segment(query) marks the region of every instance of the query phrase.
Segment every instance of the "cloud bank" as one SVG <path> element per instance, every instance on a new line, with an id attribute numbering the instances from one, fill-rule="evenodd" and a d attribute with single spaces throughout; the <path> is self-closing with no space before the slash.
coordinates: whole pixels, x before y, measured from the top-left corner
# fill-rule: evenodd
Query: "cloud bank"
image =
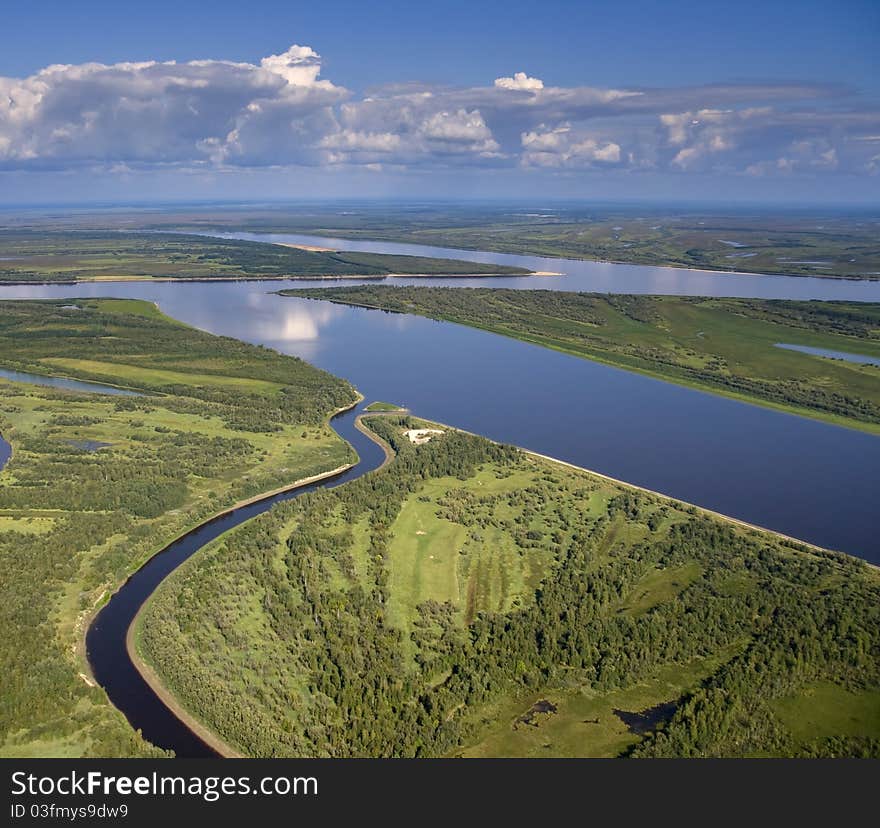
<path id="1" fill-rule="evenodd" d="M 212 60 L 50 66 L 27 78 L 0 77 L 0 170 L 42 170 L 95 169 L 112 172 L 151 169 L 241 170 L 272 167 L 345 167 L 415 169 L 479 167 L 537 169 L 563 174 L 600 169 L 625 172 L 724 173 L 758 176 L 880 173 L 880 113 L 845 90 L 818 84 L 731 84 L 673 88 L 606 89 L 587 86 L 555 87 L 520 70 L 481 87 L 461 88 L 393 84 L 360 96 L 321 77 L 321 56 L 309 46 L 294 45 L 255 64 Z"/>

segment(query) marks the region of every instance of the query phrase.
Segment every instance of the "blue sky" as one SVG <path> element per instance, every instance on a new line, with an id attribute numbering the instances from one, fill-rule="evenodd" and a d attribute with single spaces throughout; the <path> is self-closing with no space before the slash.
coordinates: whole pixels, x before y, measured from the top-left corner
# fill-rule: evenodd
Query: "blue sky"
<path id="1" fill-rule="evenodd" d="M 4 3 L 0 75 L 0 202 L 53 199 L 368 196 L 559 197 L 673 199 L 727 196 L 738 200 L 880 201 L 880 3 L 851 0 L 836 2 L 583 2 L 324 2 L 151 3 L 80 2 Z M 53 64 L 69 68 L 45 72 Z"/>

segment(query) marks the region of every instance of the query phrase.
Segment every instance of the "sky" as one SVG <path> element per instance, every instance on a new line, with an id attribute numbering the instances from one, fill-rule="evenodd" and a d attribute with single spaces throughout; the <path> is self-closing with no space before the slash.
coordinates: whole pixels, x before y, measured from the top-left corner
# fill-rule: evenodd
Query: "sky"
<path id="1" fill-rule="evenodd" d="M 684 0 L 609 2 L 331 2 L 166 2 L 131 4 L 95 1 L 23 3 L 6 1 L 0 62 L 0 203 L 225 199 L 396 198 L 558 198 L 880 204 L 880 4 L 874 0 L 726 2 Z"/>

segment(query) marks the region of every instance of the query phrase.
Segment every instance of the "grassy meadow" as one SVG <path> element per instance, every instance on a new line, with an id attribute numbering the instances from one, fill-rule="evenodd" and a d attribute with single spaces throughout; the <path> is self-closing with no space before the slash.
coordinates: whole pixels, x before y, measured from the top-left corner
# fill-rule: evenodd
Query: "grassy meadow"
<path id="1" fill-rule="evenodd" d="M 379 401 L 370 403 L 366 408 L 366 411 L 371 412 L 399 411 L 401 407 L 395 404 Z"/>

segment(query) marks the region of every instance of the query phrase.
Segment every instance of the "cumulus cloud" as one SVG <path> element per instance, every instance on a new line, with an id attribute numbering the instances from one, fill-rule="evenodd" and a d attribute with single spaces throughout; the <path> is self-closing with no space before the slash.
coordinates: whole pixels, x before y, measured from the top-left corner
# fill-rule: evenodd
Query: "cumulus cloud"
<path id="1" fill-rule="evenodd" d="M 749 175 L 789 174 L 796 172 L 833 172 L 842 169 L 852 172 L 870 171 L 870 144 L 862 133 L 880 122 L 880 113 L 818 111 L 812 112 L 782 111 L 766 106 L 738 109 L 708 109 L 661 115 L 660 123 L 666 139 L 661 151 L 670 168 L 682 171 L 711 171 L 744 172 Z"/>
<path id="2" fill-rule="evenodd" d="M 497 153 L 499 146 L 478 110 L 468 111 L 461 109 L 454 112 L 443 111 L 432 114 L 419 125 L 418 132 L 429 144 L 432 149 L 444 148 L 448 152 L 459 152 L 476 153 L 483 155 Z"/>
<path id="3" fill-rule="evenodd" d="M 530 77 L 525 72 L 517 72 L 511 77 L 502 77 L 495 79 L 494 84 L 496 88 L 521 91 L 536 91 L 544 88 L 544 84 L 542 80 Z"/>
<path id="4" fill-rule="evenodd" d="M 26 79 L 0 78 L 0 161 L 9 166 L 24 165 L 50 167 L 95 162 L 151 163 L 224 162 L 235 156 L 258 162 L 265 153 L 266 133 L 270 131 L 275 160 L 298 161 L 314 133 L 322 134 L 333 120 L 332 106 L 349 96 L 346 90 L 319 79 L 320 59 L 310 48 L 294 46 L 286 52 L 264 59 L 259 66 L 211 59 L 186 63 L 156 62 L 51 66 Z M 260 133 L 252 148 L 245 142 Z"/>
<path id="5" fill-rule="evenodd" d="M 362 132 L 351 130 L 342 130 L 325 136 L 321 141 L 321 146 L 337 150 L 352 152 L 365 152 L 388 153 L 399 149 L 401 142 L 401 136 L 388 132 Z"/>
<path id="6" fill-rule="evenodd" d="M 311 47 L 294 45 L 284 53 L 263 58 L 260 63 L 262 68 L 285 79 L 291 87 L 318 87 L 331 90 L 335 87 L 327 80 L 317 80 L 321 70 L 320 56 Z"/>
<path id="7" fill-rule="evenodd" d="M 621 160 L 621 148 L 617 143 L 580 131 L 573 131 L 570 125 L 566 124 L 551 129 L 543 126 L 535 131 L 523 133 L 521 139 L 523 150 L 521 161 L 524 166 L 549 167 L 586 167 L 618 164 Z"/>
<path id="8" fill-rule="evenodd" d="M 321 56 L 311 46 L 297 45 L 253 63 L 212 60 L 50 66 L 27 78 L 0 77 L 0 169 L 40 170 L 92 167 L 127 175 L 146 169 L 240 169 L 271 166 L 351 165 L 377 171 L 389 168 L 466 165 L 574 170 L 580 169 L 665 170 L 681 173 L 719 172 L 765 175 L 879 172 L 880 113 L 851 98 L 849 110 L 839 108 L 847 93 L 839 88 L 814 84 L 732 84 L 660 89 L 621 89 L 586 86 L 557 87 L 522 72 L 495 79 L 491 85 L 457 88 L 413 84 L 391 85 L 361 97 L 323 77 Z"/>

